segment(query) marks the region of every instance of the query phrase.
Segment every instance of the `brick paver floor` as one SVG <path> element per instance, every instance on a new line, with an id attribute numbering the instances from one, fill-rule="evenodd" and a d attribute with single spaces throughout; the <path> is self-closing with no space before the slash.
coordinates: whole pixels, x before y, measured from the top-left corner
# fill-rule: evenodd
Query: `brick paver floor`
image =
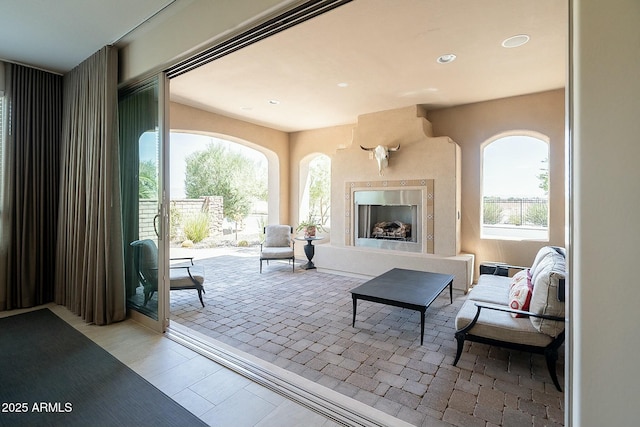
<path id="1" fill-rule="evenodd" d="M 235 250 L 210 250 L 197 262 L 206 267 L 205 308 L 201 307 L 195 291 L 171 291 L 171 316 L 172 320 L 358 400 L 418 426 L 425 425 L 435 418 L 454 426 L 488 426 L 563 425 L 564 394 L 557 391 L 551 381 L 543 357 L 469 342 L 456 368 L 452 364 L 455 355 L 454 318 L 466 297 L 462 292 L 454 290 L 454 302 L 450 305 L 448 293 L 443 293 L 426 311 L 424 345 L 420 345 L 420 317 L 418 312 L 359 300 L 355 329 L 351 326 L 352 304 L 350 290 L 366 280 L 297 268 L 293 274 L 287 262 L 270 262 L 260 275 L 257 248 L 243 248 Z M 562 353 L 557 372 L 562 383 L 564 366 Z"/>

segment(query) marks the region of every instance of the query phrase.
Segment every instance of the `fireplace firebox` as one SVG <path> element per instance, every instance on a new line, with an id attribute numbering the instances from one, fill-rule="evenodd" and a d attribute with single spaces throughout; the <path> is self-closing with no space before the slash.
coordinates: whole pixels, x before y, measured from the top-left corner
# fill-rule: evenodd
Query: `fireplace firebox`
<path id="1" fill-rule="evenodd" d="M 354 192 L 354 211 L 355 215 L 354 232 L 354 240 L 355 246 L 360 246 L 414 252 L 422 252 L 422 190 L 366 190 Z"/>

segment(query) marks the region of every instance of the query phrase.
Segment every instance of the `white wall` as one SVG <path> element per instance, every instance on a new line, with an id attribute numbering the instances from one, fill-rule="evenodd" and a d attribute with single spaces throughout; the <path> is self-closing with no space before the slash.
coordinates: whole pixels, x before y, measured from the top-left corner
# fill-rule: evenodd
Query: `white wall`
<path id="1" fill-rule="evenodd" d="M 640 353 L 640 283 L 637 270 L 640 240 L 640 25 L 640 0 L 573 0 L 573 56 L 572 85 L 569 96 L 573 103 L 572 169 L 570 229 L 571 283 L 572 290 L 570 307 L 571 357 L 568 365 L 572 371 L 569 392 L 571 426 L 637 426 L 640 415 L 638 395 L 640 388 L 640 369 L 637 364 Z"/>

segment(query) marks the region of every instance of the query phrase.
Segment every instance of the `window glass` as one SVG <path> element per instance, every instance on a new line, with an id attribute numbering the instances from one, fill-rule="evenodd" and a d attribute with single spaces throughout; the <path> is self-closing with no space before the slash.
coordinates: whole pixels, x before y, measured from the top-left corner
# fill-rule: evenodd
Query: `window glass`
<path id="1" fill-rule="evenodd" d="M 496 138 L 485 145 L 482 154 L 482 194 L 481 237 L 491 239 L 548 240 L 549 198 L 549 147 L 547 142 L 540 138 L 524 135 L 510 135 Z"/>
<path id="2" fill-rule="evenodd" d="M 321 154 L 303 160 L 301 167 L 301 183 L 303 186 L 303 191 L 299 214 L 301 223 L 311 221 L 321 225 L 323 229 L 330 227 L 331 178 L 331 161 L 328 156 Z"/>

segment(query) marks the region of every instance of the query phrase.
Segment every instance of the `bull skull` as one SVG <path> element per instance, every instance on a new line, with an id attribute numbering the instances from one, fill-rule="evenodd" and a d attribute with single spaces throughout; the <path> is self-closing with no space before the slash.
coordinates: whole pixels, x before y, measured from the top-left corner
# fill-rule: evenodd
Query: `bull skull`
<path id="1" fill-rule="evenodd" d="M 400 143 L 395 147 L 390 147 L 379 145 L 373 148 L 368 148 L 360 146 L 362 150 L 373 152 L 376 160 L 378 164 L 379 175 L 383 176 L 383 169 L 388 167 L 389 152 L 399 151 L 400 147 Z"/>

